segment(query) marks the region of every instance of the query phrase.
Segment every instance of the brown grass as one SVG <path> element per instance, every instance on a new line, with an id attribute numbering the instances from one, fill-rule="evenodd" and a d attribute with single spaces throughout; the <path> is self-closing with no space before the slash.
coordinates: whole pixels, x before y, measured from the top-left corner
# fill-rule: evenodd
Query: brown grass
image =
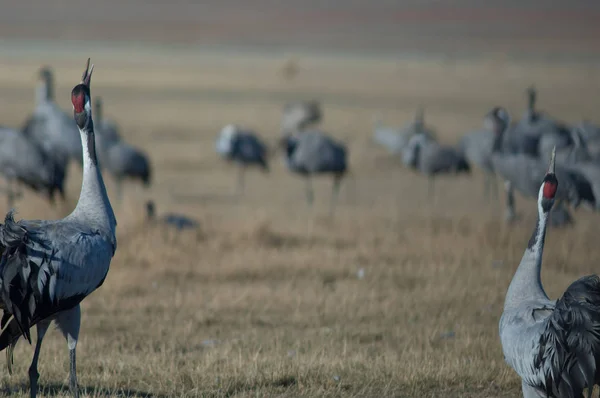
<path id="1" fill-rule="evenodd" d="M 499 205 L 485 204 L 478 172 L 471 178 L 449 178 L 438 181 L 436 205 L 426 202 L 427 182 L 403 169 L 370 142 L 373 114 L 382 110 L 389 125 L 410 120 L 417 104 L 427 105 L 427 119 L 439 129 L 445 142 L 455 142 L 462 132 L 481 126 L 481 116 L 495 104 L 505 104 L 518 116 L 523 103 L 523 89 L 533 82 L 539 87 L 542 108 L 569 121 L 597 117 L 598 71 L 590 67 L 513 64 L 508 61 L 430 62 L 316 58 L 298 58 L 299 74 L 290 82 L 280 76 L 285 59 L 215 55 L 203 57 L 181 53 L 176 56 L 91 56 L 96 65 L 92 94 L 104 96 L 108 114 L 120 123 L 127 138 L 150 152 L 157 173 L 150 193 L 131 185 L 123 203 L 117 205 L 119 247 L 105 284 L 85 301 L 78 360 L 80 384 L 90 396 L 214 397 L 291 396 L 509 397 L 519 395 L 520 382 L 503 361 L 497 330 L 504 294 L 533 225 L 535 206 L 531 201 L 518 201 L 522 222 L 516 226 L 504 226 Z M 322 98 L 325 105 L 324 128 L 349 144 L 353 176 L 343 190 L 334 220 L 326 217 L 330 183 L 324 179 L 316 184 L 317 202 L 313 211 L 305 207 L 302 180 L 289 176 L 280 159 L 273 159 L 271 175 L 250 174 L 244 200 L 233 199 L 235 173 L 213 153 L 214 135 L 225 123 L 236 122 L 257 129 L 271 141 L 276 139 L 281 107 L 286 98 Z M 550 295 L 555 298 L 577 276 L 597 271 L 594 260 L 599 257 L 597 216 L 580 211 L 575 228 L 550 231 L 542 278 Z M 14 58 L 0 63 L 0 118 L 8 125 L 19 125 L 31 109 L 34 74 L 41 61 L 35 58 Z M 59 333 L 51 332 L 46 339 L 40 362 L 41 383 L 47 396 L 66 396 L 67 348 Z M 144 224 L 142 204 L 151 195 L 157 202 L 157 212 L 176 211 L 196 217 L 202 222 L 202 233 L 167 234 Z M 68 91 L 79 79 L 86 55 L 76 54 L 66 58 L 42 60 L 56 67 L 60 103 L 68 110 Z M 3 389 L 27 396 L 27 370 L 33 349 L 23 342 L 16 349 L 15 376 L 2 375 Z M 60 217 L 69 209 L 53 210 L 30 193 L 18 206 L 20 217 Z M 75 166 L 68 190 L 72 198 L 77 198 L 80 176 Z"/>

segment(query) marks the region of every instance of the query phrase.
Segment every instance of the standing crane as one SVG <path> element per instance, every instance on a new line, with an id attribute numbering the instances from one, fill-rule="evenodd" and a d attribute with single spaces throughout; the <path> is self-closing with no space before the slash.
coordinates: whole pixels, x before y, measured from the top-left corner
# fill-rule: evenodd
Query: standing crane
<path id="1" fill-rule="evenodd" d="M 311 100 L 307 101 L 288 102 L 284 106 L 281 122 L 281 133 L 284 135 L 294 134 L 318 123 L 322 120 L 322 112 L 320 103 L 315 100 Z"/>
<path id="2" fill-rule="evenodd" d="M 238 166 L 238 177 L 236 190 L 238 195 L 243 193 L 245 184 L 245 172 L 246 168 L 253 165 L 261 168 L 264 173 L 269 171 L 267 155 L 267 146 L 254 132 L 244 129 L 239 126 L 232 124 L 228 124 L 222 129 L 216 143 L 216 150 L 225 160 L 235 162 Z"/>
<path id="3" fill-rule="evenodd" d="M 333 214 L 335 204 L 339 191 L 340 184 L 342 179 L 347 172 L 347 148 L 341 143 L 336 141 L 324 133 L 316 130 L 310 130 L 294 135 L 285 136 L 280 143 L 284 147 L 286 163 L 289 170 L 295 173 L 302 175 L 306 180 L 306 198 L 310 207 L 314 200 L 314 195 L 311 178 L 315 175 L 320 174 L 329 174 L 333 175 L 333 179 L 332 194 L 330 202 L 330 214 Z"/>
<path id="4" fill-rule="evenodd" d="M 527 89 L 528 102 L 528 106 L 523 116 L 505 135 L 505 144 L 510 151 L 517 153 L 524 153 L 533 156 L 538 156 L 542 153 L 550 153 L 551 149 L 555 146 L 560 149 L 571 144 L 571 139 L 569 129 L 564 123 L 555 120 L 537 109 L 536 105 L 537 97 L 537 90 L 532 86 Z"/>
<path id="5" fill-rule="evenodd" d="M 468 163 L 475 165 L 483 171 L 484 175 L 484 198 L 487 199 L 492 196 L 496 201 L 498 198 L 498 186 L 491 159 L 491 157 L 495 136 L 493 132 L 486 129 L 471 131 L 460 138 L 458 146 L 460 151 Z"/>
<path id="6" fill-rule="evenodd" d="M 104 118 L 103 106 L 103 102 L 101 98 L 95 97 L 95 118 L 98 122 L 96 127 L 97 133 L 96 139 L 98 150 L 99 166 L 110 173 L 116 184 L 117 196 L 117 200 L 121 201 L 123 196 L 123 183 L 125 179 L 140 180 L 145 187 L 148 187 L 151 183 L 152 170 L 148 156 L 144 152 L 122 140 L 121 136 L 115 123 L 109 120 Z"/>
<path id="7" fill-rule="evenodd" d="M 65 218 L 58 220 L 14 220 L 12 211 L 6 215 L 5 222 L 0 228 L 0 247 L 2 254 L 0 261 L 0 307 L 4 311 L 1 319 L 0 350 L 6 349 L 9 371 L 12 364 L 12 354 L 19 337 L 23 336 L 31 343 L 30 327 L 37 327 L 37 340 L 34 354 L 29 371 L 31 397 L 36 397 L 39 374 L 37 368 L 42 342 L 51 322 L 55 322 L 67 341 L 70 361 L 70 389 L 74 397 L 79 396 L 76 372 L 76 353 L 81 317 L 80 302 L 104 283 L 117 246 L 115 232 L 117 223 L 106 190 L 96 157 L 94 129 L 90 99 L 90 84 L 93 68 L 88 59 L 81 83 L 74 87 L 71 94 L 75 122 L 79 129 L 83 155 L 83 178 L 80 196 L 75 209 Z"/>
<path id="8" fill-rule="evenodd" d="M 496 107 L 486 115 L 485 124 L 496 136 L 491 158 L 494 171 L 505 180 L 507 199 L 506 218 L 508 222 L 515 218 L 514 189 L 529 197 L 536 197 L 537 191 L 537 185 L 544 175 L 545 169 L 544 161 L 537 157 L 523 153 L 514 153 L 507 151 L 503 141 L 504 134 L 510 124 L 510 116 L 504 108 Z M 574 170 L 558 166 L 557 171 L 562 183 L 557 193 L 557 206 L 551 214 L 551 222 L 556 225 L 563 225 L 572 221 L 570 214 L 564 206 L 565 202 L 569 203 L 576 207 L 583 201 L 595 206 L 595 199 L 591 185 L 584 175 Z"/>
<path id="9" fill-rule="evenodd" d="M 39 73 L 40 80 L 36 88 L 36 106 L 33 113 L 27 120 L 22 129 L 23 134 L 40 146 L 48 157 L 52 159 L 61 175 L 56 179 L 65 178 L 70 160 L 75 159 L 82 166 L 82 149 L 79 137 L 79 131 L 71 116 L 64 112 L 55 101 L 54 94 L 54 76 L 52 70 L 48 67 L 42 67 Z"/>
<path id="10" fill-rule="evenodd" d="M 434 197 L 434 180 L 437 175 L 453 173 L 455 174 L 464 173 L 470 173 L 470 166 L 460 151 L 452 147 L 439 144 L 435 141 L 428 139 L 426 135 L 417 134 L 412 137 L 402 152 L 402 160 L 405 165 L 419 171 L 424 175 L 428 177 L 429 183 L 429 190 L 428 195 L 430 199 Z"/>
<path id="11" fill-rule="evenodd" d="M 373 138 L 375 142 L 387 149 L 390 154 L 395 155 L 400 155 L 410 139 L 415 135 L 419 134 L 425 136 L 432 141 L 436 141 L 436 132 L 425 124 L 423 107 L 418 107 L 413 121 L 400 128 L 393 128 L 383 126 L 380 116 L 375 117 L 375 122 Z"/>
<path id="12" fill-rule="evenodd" d="M 499 324 L 499 333 L 505 360 L 522 379 L 522 390 L 524 398 L 545 397 L 583 397 L 583 390 L 588 388 L 588 397 L 591 397 L 593 387 L 600 382 L 600 294 L 600 278 L 596 275 L 585 276 L 572 283 L 558 301 L 550 300 L 545 292 L 541 282 L 542 257 L 549 214 L 555 201 L 559 181 L 555 172 L 555 159 L 553 153 L 550 166 L 542 181 L 537 200 L 538 218 L 531 238 L 506 294 L 503 311 Z"/>
<path id="13" fill-rule="evenodd" d="M 17 192 L 15 184 L 20 183 L 47 196 L 50 202 L 54 204 L 54 193 L 57 189 L 60 194 L 64 196 L 64 175 L 59 167 L 55 167 L 55 162 L 34 142 L 17 130 L 5 127 L 0 127 L 0 171 L 7 181 L 6 191 L 8 202 L 8 207 L 12 208 L 15 199 L 21 195 Z"/>

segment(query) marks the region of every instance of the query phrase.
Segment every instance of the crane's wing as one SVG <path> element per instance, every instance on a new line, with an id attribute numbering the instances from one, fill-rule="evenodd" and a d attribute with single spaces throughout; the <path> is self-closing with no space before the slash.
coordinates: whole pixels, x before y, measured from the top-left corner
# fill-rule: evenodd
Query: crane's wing
<path id="1" fill-rule="evenodd" d="M 14 221 L 13 213 L 9 211 L 4 224 L 0 226 L 0 245 L 2 249 L 2 256 L 0 260 L 0 299 L 5 315 L 0 323 L 4 329 L 0 335 L 0 349 L 4 348 L 19 336 L 15 334 L 14 322 L 26 338 L 31 341 L 29 329 L 38 322 L 56 313 L 72 308 L 103 283 L 116 245 L 102 237 L 98 232 L 72 222 L 58 221 Z M 6 316 L 8 312 L 12 318 Z"/>
<path id="2" fill-rule="evenodd" d="M 540 370 L 545 378 L 544 383 L 547 394 L 554 396 L 567 397 L 576 397 L 584 388 L 593 388 L 597 377 L 600 358 L 600 278 L 596 275 L 592 275 L 581 278 L 570 285 L 562 297 L 557 303 L 555 308 L 548 320 L 539 340 L 539 349 L 534 361 L 534 366 Z"/>

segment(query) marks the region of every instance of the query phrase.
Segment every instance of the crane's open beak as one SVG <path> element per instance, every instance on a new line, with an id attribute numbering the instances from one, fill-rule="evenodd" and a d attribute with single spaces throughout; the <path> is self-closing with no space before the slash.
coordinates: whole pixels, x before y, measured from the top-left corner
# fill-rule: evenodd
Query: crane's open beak
<path id="1" fill-rule="evenodd" d="M 93 63 L 90 67 L 90 58 L 88 58 L 86 65 L 86 67 L 82 76 L 81 84 L 83 84 L 89 87 L 90 86 L 91 78 L 94 66 Z"/>

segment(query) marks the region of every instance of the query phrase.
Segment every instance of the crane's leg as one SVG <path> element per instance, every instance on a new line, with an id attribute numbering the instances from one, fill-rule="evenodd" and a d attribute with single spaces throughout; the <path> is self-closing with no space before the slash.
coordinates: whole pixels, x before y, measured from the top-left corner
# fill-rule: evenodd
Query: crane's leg
<path id="1" fill-rule="evenodd" d="M 515 207 L 514 190 L 511 183 L 508 179 L 505 183 L 506 200 L 505 221 L 510 222 L 516 219 L 516 214 Z"/>
<path id="2" fill-rule="evenodd" d="M 14 358 L 14 349 L 16 346 L 19 340 L 19 338 L 18 338 L 7 347 L 6 352 L 7 368 L 9 375 L 12 375 L 13 370 Z"/>
<path id="3" fill-rule="evenodd" d="M 72 309 L 58 313 L 56 320 L 58 327 L 66 338 L 69 350 L 70 366 L 69 388 L 74 398 L 79 398 L 79 392 L 76 371 L 76 349 L 80 326 L 81 313 L 79 304 Z"/>
<path id="4" fill-rule="evenodd" d="M 492 195 L 495 203 L 496 202 L 497 203 L 499 198 L 498 189 L 498 183 L 496 174 L 493 172 L 488 172 L 489 176 L 490 176 L 491 186 Z"/>
<path id="5" fill-rule="evenodd" d="M 245 188 L 245 167 L 242 165 L 238 165 L 238 174 L 237 178 L 236 195 L 240 197 L 243 193 Z"/>
<path id="6" fill-rule="evenodd" d="M 37 340 L 34 355 L 28 372 L 30 381 L 30 397 L 35 398 L 37 394 L 39 373 L 37 368 L 42 341 L 49 326 L 50 322 L 45 320 L 37 324 Z"/>
<path id="7" fill-rule="evenodd" d="M 333 216 L 335 206 L 339 195 L 339 192 L 342 176 L 343 175 L 337 174 L 334 177 L 332 188 L 332 195 L 330 201 L 330 205 L 329 212 L 330 216 Z"/>
<path id="8" fill-rule="evenodd" d="M 306 197 L 308 206 L 311 207 L 313 203 L 314 199 L 314 193 L 311 178 L 309 174 L 307 177 L 306 175 Z"/>

